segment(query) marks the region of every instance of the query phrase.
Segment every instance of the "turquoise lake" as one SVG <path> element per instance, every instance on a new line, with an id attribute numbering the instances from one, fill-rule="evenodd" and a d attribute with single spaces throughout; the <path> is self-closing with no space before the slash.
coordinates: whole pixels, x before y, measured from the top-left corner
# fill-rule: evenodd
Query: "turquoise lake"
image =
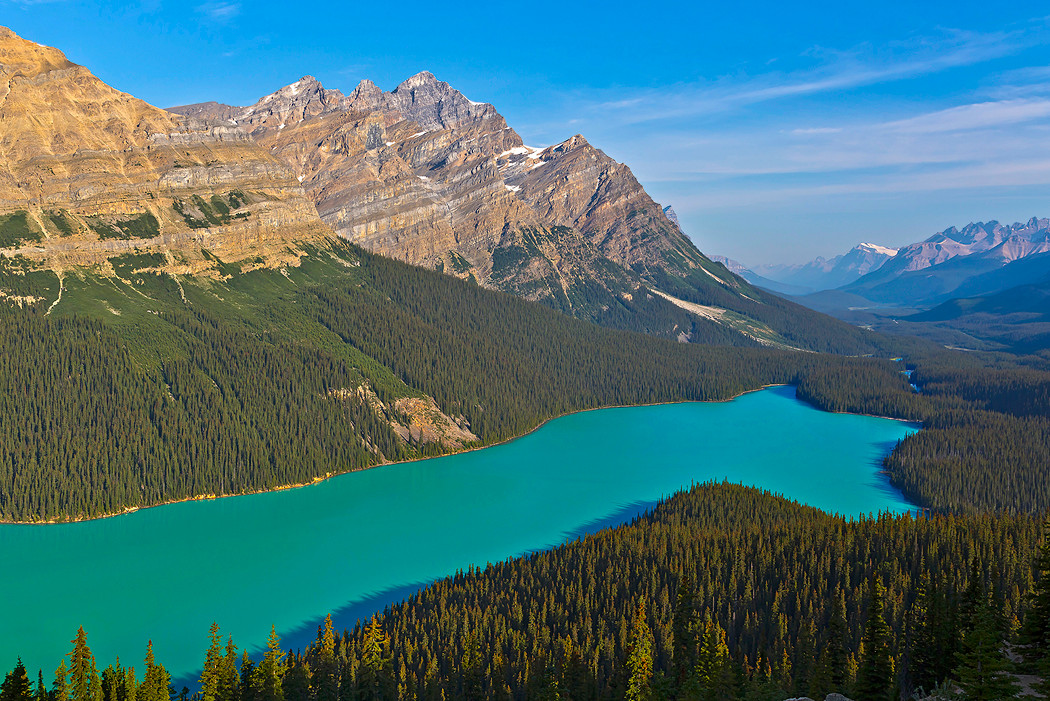
<path id="1" fill-rule="evenodd" d="M 274 623 L 286 646 L 305 647 L 328 611 L 341 628 L 432 581 L 474 564 L 498 561 L 629 519 L 659 499 L 695 482 L 723 479 L 761 487 L 831 512 L 854 515 L 913 508 L 878 472 L 881 458 L 917 426 L 887 419 L 821 412 L 797 400 L 793 388 L 777 386 L 721 403 L 692 403 L 597 410 L 563 417 L 518 440 L 479 451 L 343 475 L 309 487 L 265 494 L 175 504 L 91 522 L 44 526 L 0 525 L 0 556 L 5 570 L 0 582 L 0 668 L 10 669 L 21 654 L 33 680 L 41 666 L 48 685 L 78 626 L 83 624 L 101 669 L 117 657 L 141 670 L 147 639 L 152 638 L 156 655 L 181 684 L 202 665 L 208 628 L 214 619 L 240 648 L 259 649 Z"/>

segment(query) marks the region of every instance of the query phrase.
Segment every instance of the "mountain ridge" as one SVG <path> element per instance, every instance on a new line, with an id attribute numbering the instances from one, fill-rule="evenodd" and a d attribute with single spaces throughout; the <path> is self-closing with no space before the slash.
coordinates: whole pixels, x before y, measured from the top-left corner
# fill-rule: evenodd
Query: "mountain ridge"
<path id="1" fill-rule="evenodd" d="M 163 251 L 166 259 L 155 267 L 157 271 L 218 273 L 208 256 L 215 251 L 229 262 L 275 266 L 294 264 L 300 255 L 299 242 L 318 243 L 331 236 L 287 167 L 234 129 L 168 113 L 111 87 L 52 47 L 39 46 L 2 27 L 0 39 L 0 211 L 5 234 L 0 241 L 0 258 L 29 261 L 61 272 L 73 266 L 92 265 L 106 267 L 113 256 L 146 249 Z"/>
<path id="2" fill-rule="evenodd" d="M 788 340 L 782 335 L 800 324 L 783 324 L 780 316 L 806 313 L 799 308 L 764 310 L 786 304 L 759 291 L 705 256 L 647 193 L 627 166 L 615 161 L 578 134 L 545 148 L 528 147 L 491 104 L 472 101 L 428 72 L 420 72 L 386 93 L 366 79 L 348 95 L 327 89 L 308 77 L 270 93 L 234 115 L 234 124 L 291 167 L 314 202 L 322 219 L 340 236 L 367 249 L 540 302 L 585 319 L 687 340 L 725 339 L 724 333 L 740 334 L 737 342 L 762 342 L 787 347 L 806 346 L 805 339 Z M 171 108 L 178 113 L 222 117 L 235 113 L 231 106 L 203 103 Z M 852 334 L 843 326 L 831 334 Z M 820 325 L 815 316 L 804 323 Z"/>
<path id="3" fill-rule="evenodd" d="M 869 273 L 877 270 L 897 254 L 897 249 L 870 243 L 859 243 L 847 252 L 828 259 L 819 256 L 808 263 L 797 265 L 765 265 L 755 266 L 752 270 L 754 275 L 770 279 L 780 284 L 794 288 L 801 292 L 834 289 L 850 283 Z"/>

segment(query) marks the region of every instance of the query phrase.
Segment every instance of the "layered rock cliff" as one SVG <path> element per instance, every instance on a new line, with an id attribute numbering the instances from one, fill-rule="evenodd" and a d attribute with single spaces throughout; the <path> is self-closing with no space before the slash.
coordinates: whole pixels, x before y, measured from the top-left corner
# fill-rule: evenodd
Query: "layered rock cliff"
<path id="1" fill-rule="evenodd" d="M 0 237 L 0 257 L 20 257 L 57 270 L 74 265 L 97 265 L 128 251 L 145 249 L 164 252 L 170 270 L 188 272 L 212 269 L 214 258 L 250 266 L 287 264 L 298 259 L 297 243 L 324 240 L 330 235 L 290 169 L 251 140 L 241 129 L 172 114 L 113 89 L 54 49 L 27 41 L 0 27 L 0 215 L 3 233 Z"/>
<path id="2" fill-rule="evenodd" d="M 491 104 L 472 102 L 448 84 L 423 71 L 388 92 L 365 80 L 348 95 L 326 89 L 309 75 L 243 109 L 210 103 L 173 108 L 174 113 L 207 117 L 229 128 L 239 128 L 291 167 L 315 203 L 321 218 L 343 237 L 379 253 L 437 269 L 586 316 L 605 310 L 619 300 L 629 300 L 644 285 L 652 282 L 652 268 L 681 277 L 704 268 L 704 280 L 735 290 L 740 282 L 707 260 L 649 196 L 626 166 L 611 159 L 579 136 L 543 150 L 528 147 Z"/>

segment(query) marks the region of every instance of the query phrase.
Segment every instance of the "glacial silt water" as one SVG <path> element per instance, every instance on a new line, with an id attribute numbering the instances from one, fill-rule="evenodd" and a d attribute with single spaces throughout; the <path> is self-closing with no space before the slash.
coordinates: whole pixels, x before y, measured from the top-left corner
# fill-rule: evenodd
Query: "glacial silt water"
<path id="1" fill-rule="evenodd" d="M 179 679 L 201 667 L 209 625 L 215 620 L 238 646 L 258 649 L 274 624 L 286 641 L 301 646 L 328 612 L 336 612 L 342 626 L 427 582 L 465 568 L 556 545 L 568 538 L 632 516 L 640 509 L 695 482 L 723 479 L 758 486 L 828 511 L 851 515 L 911 508 L 879 473 L 879 462 L 915 425 L 879 418 L 821 412 L 795 399 L 793 388 L 779 386 L 720 403 L 691 403 L 588 411 L 556 419 L 521 439 L 483 450 L 343 475 L 309 487 L 263 494 L 169 505 L 106 519 L 73 524 L 0 526 L 0 602 L 0 668 L 10 669 L 21 654 L 33 679 L 41 666 L 48 684 L 78 626 L 83 625 L 101 669 L 117 657 L 141 670 L 147 639 L 152 638 L 157 657 Z"/>

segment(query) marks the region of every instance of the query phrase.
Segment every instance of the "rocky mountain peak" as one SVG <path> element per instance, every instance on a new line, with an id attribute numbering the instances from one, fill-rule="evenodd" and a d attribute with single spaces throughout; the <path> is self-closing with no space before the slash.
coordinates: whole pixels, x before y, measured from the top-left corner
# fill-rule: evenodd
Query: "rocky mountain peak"
<path id="1" fill-rule="evenodd" d="M 591 146 L 590 145 L 586 138 L 579 134 L 577 134 L 561 143 L 551 147 L 551 150 L 555 152 L 562 152 L 566 153 L 587 147 Z"/>
<path id="2" fill-rule="evenodd" d="M 869 252 L 890 257 L 894 256 L 898 251 L 898 249 L 887 247 L 872 243 L 861 242 L 855 249 L 865 252 Z"/>
<path id="3" fill-rule="evenodd" d="M 373 109 L 381 105 L 383 101 L 383 91 L 372 81 L 364 78 L 350 94 L 347 99 L 349 106 L 353 109 Z"/>
<path id="4" fill-rule="evenodd" d="M 492 118 L 501 118 L 491 104 L 471 101 L 448 83 L 437 79 L 434 75 L 427 71 L 423 71 L 409 78 L 396 87 L 388 96 L 389 104 L 405 118 L 416 122 L 425 129 L 453 129 L 470 123 Z"/>
<path id="5" fill-rule="evenodd" d="M 429 71 L 422 71 L 405 80 L 396 88 L 394 92 L 401 89 L 408 90 L 426 85 L 443 83 L 440 81 Z M 445 82 L 444 86 L 449 86 Z"/>
<path id="6" fill-rule="evenodd" d="M 262 98 L 234 118 L 237 123 L 250 125 L 254 128 L 267 127 L 281 128 L 324 113 L 341 110 L 346 106 L 347 98 L 338 90 L 325 89 L 321 83 L 312 76 L 304 76 L 298 80 Z"/>
<path id="7" fill-rule="evenodd" d="M 212 269 L 205 248 L 229 261 L 251 258 L 284 265 L 297 254 L 288 254 L 293 241 L 318 240 L 325 229 L 290 170 L 229 124 L 206 124 L 158 108 L 111 87 L 83 67 L 68 62 L 60 51 L 37 45 L 6 30 L 0 34 L 0 146 L 0 214 L 19 215 L 26 224 L 18 237 L 4 242 L 2 257 L 22 256 L 40 266 L 96 265 L 129 251 L 179 251 L 165 265 L 194 270 Z"/>
<path id="8" fill-rule="evenodd" d="M 26 40 L 6 29 L 0 35 L 0 74 L 5 80 L 0 89 L 0 106 L 3 110 L 3 118 L 0 122 L 0 155 L 12 161 L 25 162 L 37 157 L 59 156 L 87 150 L 120 150 L 147 145 L 154 134 L 170 132 L 177 128 L 178 120 L 175 116 L 112 88 L 93 76 L 88 69 L 68 61 L 61 51 Z M 0 190 L 6 185 L 17 186 L 0 176 Z M 98 115 L 106 115 L 108 119 L 101 124 Z"/>
<path id="9" fill-rule="evenodd" d="M 75 67 L 76 65 L 68 60 L 62 52 L 55 48 L 43 46 L 22 38 L 6 27 L 0 27 L 0 73 L 6 76 L 21 76 L 27 78 L 35 78 L 41 74 L 56 70 Z"/>
<path id="10" fill-rule="evenodd" d="M 676 213 L 672 206 L 668 205 L 668 206 L 663 207 L 663 212 L 666 217 L 670 221 L 681 231 L 682 229 L 680 222 Z M 718 262 L 724 262 L 723 260 Z"/>

